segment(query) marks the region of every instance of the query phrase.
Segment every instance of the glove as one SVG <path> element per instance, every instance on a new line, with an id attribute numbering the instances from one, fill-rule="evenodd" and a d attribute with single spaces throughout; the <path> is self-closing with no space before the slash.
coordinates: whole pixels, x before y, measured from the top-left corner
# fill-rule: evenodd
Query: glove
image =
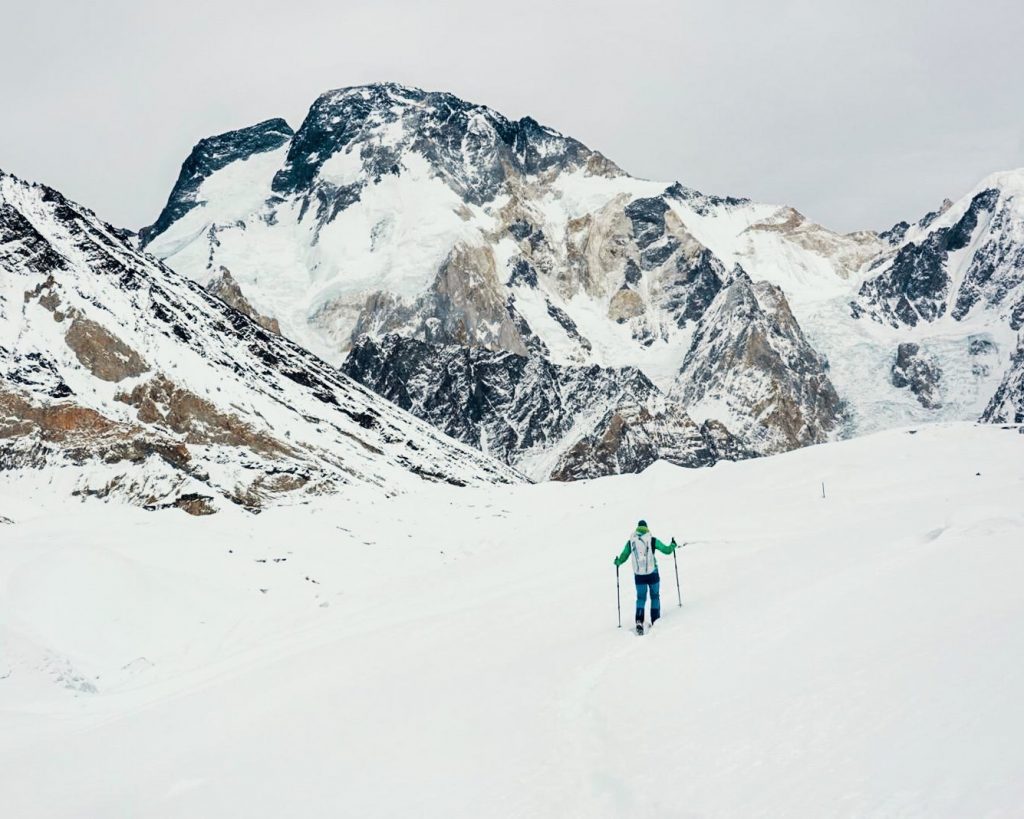
<path id="1" fill-rule="evenodd" d="M 678 545 L 673 537 L 671 540 L 672 551 L 673 550 L 674 552 L 677 547 L 678 549 Z"/>
<path id="2" fill-rule="evenodd" d="M 613 562 L 616 567 L 618 567 L 622 564 L 620 564 L 618 556 L 617 556 L 613 558 Z"/>

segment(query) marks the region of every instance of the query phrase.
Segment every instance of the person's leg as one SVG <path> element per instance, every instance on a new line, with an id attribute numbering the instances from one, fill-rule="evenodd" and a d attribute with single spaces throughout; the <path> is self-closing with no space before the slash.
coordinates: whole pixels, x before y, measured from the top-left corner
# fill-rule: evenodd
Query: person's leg
<path id="1" fill-rule="evenodd" d="M 652 625 L 660 616 L 660 581 L 651 584 L 650 590 L 651 598 L 651 619 Z"/>
<path id="2" fill-rule="evenodd" d="M 635 619 L 637 624 L 642 624 L 644 621 L 647 593 L 647 583 L 636 581 L 636 589 L 637 597 Z"/>

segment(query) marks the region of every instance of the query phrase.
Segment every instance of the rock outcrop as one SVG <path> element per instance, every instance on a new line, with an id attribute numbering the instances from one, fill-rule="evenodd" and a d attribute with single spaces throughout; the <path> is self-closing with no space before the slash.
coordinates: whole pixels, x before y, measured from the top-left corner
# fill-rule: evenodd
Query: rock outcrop
<path id="1" fill-rule="evenodd" d="M 535 478 L 566 480 L 641 471 L 660 458 L 685 466 L 705 466 L 720 458 L 738 459 L 751 454 L 720 425 L 697 426 L 678 405 L 665 399 L 656 386 L 638 370 L 555 365 L 545 358 L 454 345 L 442 346 L 393 335 L 378 340 L 364 335 L 353 348 L 344 365 L 344 373 L 451 436 L 479 448 Z"/>
<path id="2" fill-rule="evenodd" d="M 922 406 L 926 409 L 939 409 L 942 405 L 940 389 L 942 372 L 938 364 L 933 358 L 923 354 L 919 345 L 911 341 L 899 345 L 891 371 L 891 381 L 896 388 L 909 388 Z"/>
<path id="3" fill-rule="evenodd" d="M 842 420 L 843 409 L 838 395 L 829 378 L 827 362 L 810 346 L 794 318 L 782 290 L 765 282 L 753 283 L 743 270 L 738 267 L 699 323 L 680 372 L 676 397 L 698 417 L 702 406 L 726 410 L 734 420 L 730 427 L 752 450 L 765 454 L 823 442 Z"/>
<path id="4" fill-rule="evenodd" d="M 980 419 L 990 423 L 1011 423 L 1024 424 L 1024 335 L 1021 335 L 1011 359 L 1010 366 L 995 393 L 992 397 Z"/>
<path id="5" fill-rule="evenodd" d="M 280 335 L 281 331 L 279 323 L 277 319 L 260 314 L 246 298 L 227 268 L 221 267 L 216 277 L 206 284 L 206 290 L 245 315 L 270 332 Z"/>

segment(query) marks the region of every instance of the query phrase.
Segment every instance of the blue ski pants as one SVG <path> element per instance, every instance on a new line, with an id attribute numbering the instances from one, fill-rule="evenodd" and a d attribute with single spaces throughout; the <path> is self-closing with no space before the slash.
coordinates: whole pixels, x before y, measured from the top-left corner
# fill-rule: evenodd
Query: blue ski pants
<path id="1" fill-rule="evenodd" d="M 634 575 L 637 596 L 636 609 L 636 622 L 643 622 L 649 589 L 651 601 L 651 623 L 655 622 L 660 616 L 660 577 L 657 572 L 646 575 Z"/>

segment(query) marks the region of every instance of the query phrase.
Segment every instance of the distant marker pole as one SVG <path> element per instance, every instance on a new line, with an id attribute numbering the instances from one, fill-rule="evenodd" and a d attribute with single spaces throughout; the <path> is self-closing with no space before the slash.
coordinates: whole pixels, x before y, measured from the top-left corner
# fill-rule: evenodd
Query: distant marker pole
<path id="1" fill-rule="evenodd" d="M 674 562 L 675 574 L 677 585 L 677 590 L 678 606 L 681 607 L 681 592 L 679 580 L 678 567 L 678 563 L 676 553 L 679 547 L 678 545 L 675 550 L 673 548 L 673 556 Z M 674 537 L 673 540 L 674 543 Z"/>
<path id="2" fill-rule="evenodd" d="M 826 496 L 825 493 L 825 485 L 823 481 L 821 485 L 822 487 L 822 497 L 824 500 Z"/>
<path id="3" fill-rule="evenodd" d="M 619 572 L 619 567 L 620 566 L 616 565 L 616 584 L 617 598 L 618 620 L 618 628 L 621 628 L 621 602 L 620 595 Z"/>

